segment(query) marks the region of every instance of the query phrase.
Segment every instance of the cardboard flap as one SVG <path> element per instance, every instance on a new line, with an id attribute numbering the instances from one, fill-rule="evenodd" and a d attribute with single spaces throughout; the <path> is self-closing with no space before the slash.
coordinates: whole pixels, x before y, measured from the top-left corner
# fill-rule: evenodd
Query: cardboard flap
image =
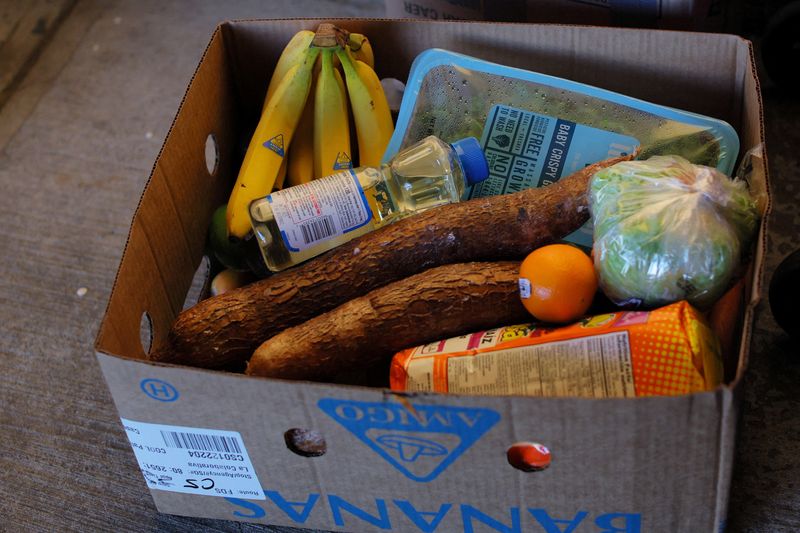
<path id="1" fill-rule="evenodd" d="M 752 266 L 752 274 L 747 276 L 745 286 L 745 298 L 746 306 L 743 319 L 738 364 L 734 383 L 739 383 L 742 379 L 748 363 L 749 349 L 756 309 L 763 291 L 765 256 L 767 249 L 768 221 L 772 206 L 765 141 L 763 107 L 760 88 L 752 46 L 749 42 L 741 40 L 741 53 L 746 57 L 740 62 L 750 66 L 742 70 L 742 124 L 739 133 L 743 151 L 761 146 L 760 154 L 752 158 L 753 171 L 750 177 L 750 189 L 760 200 L 761 220 L 751 262 Z"/>
<path id="2" fill-rule="evenodd" d="M 727 121 L 740 133 L 743 151 L 764 140 L 760 121 L 744 123 L 744 113 L 759 112 L 758 82 L 750 42 L 737 36 L 691 32 L 535 24 L 414 20 L 391 21 L 368 19 L 292 19 L 276 21 L 252 20 L 231 21 L 222 26 L 243 120 L 247 126 L 255 126 L 272 69 L 285 44 L 300 29 L 315 29 L 320 23 L 331 22 L 349 30 L 375 36 L 372 41 L 378 76 L 406 80 L 412 63 L 421 52 L 436 47 L 515 67 L 585 83 L 652 102 L 706 115 Z"/>
<path id="3" fill-rule="evenodd" d="M 237 100 L 233 95 L 233 82 L 226 65 L 222 35 L 218 29 L 214 34 L 193 77 L 150 176 L 136 211 L 105 316 L 96 341 L 97 350 L 129 357 L 143 358 L 145 354 L 141 339 L 140 324 L 150 322 L 152 343 L 158 342 L 167 331 L 182 307 L 194 273 L 200 264 L 211 214 L 216 207 L 224 202 L 235 176 L 237 160 Z M 206 160 L 207 149 L 209 154 L 210 170 Z"/>
<path id="4" fill-rule="evenodd" d="M 554 519 L 585 521 L 584 528 L 600 517 L 618 516 L 617 523 L 640 523 L 642 531 L 712 531 L 718 527 L 715 505 L 726 502 L 726 485 L 718 485 L 720 447 L 729 452 L 729 442 L 723 440 L 722 415 L 730 409 L 731 394 L 724 390 L 669 398 L 601 399 L 502 397 L 425 394 L 397 395 L 383 390 L 243 377 L 231 374 L 173 367 L 159 367 L 100 355 L 99 360 L 123 419 L 211 430 L 236 430 L 255 467 L 257 479 L 267 496 L 243 508 L 242 500 L 182 494 L 165 490 L 151 491 L 160 511 L 202 517 L 241 518 L 245 509 L 265 511 L 248 517 L 262 523 L 353 531 L 415 531 L 408 517 L 442 514 L 440 531 L 466 531 L 470 525 L 515 523 L 517 512 L 525 527 L 497 530 L 526 531 Z M 551 449 L 552 465 L 540 472 L 524 472 L 510 466 L 505 451 L 519 441 L 537 442 Z M 325 453 L 311 457 L 296 453 L 287 443 L 285 433 L 294 427 L 316 430 L 325 441 Z M 169 386 L 170 398 L 153 395 Z M 155 390 L 143 384 L 157 381 Z"/>
<path id="5" fill-rule="evenodd" d="M 736 64 L 747 45 L 738 37 L 686 32 L 536 24 L 459 23 L 418 20 L 412 21 L 346 20 L 282 20 L 280 25 L 267 25 L 260 21 L 238 21 L 230 23 L 232 54 L 245 111 L 261 105 L 266 85 L 264 73 L 275 63 L 284 43 L 299 29 L 314 29 L 320 22 L 332 22 L 350 30 L 374 36 L 372 42 L 378 76 L 406 80 L 412 62 L 419 53 L 433 47 L 446 49 L 507 65 L 570 79 L 662 104 L 721 118 L 738 128 L 741 92 L 731 91 L 732 87 L 741 87 L 742 70 Z"/>

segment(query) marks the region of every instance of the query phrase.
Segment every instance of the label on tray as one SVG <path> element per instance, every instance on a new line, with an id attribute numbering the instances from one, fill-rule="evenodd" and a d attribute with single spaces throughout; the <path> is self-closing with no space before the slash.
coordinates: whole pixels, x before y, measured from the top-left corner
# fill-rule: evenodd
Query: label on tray
<path id="1" fill-rule="evenodd" d="M 296 252 L 304 250 L 321 241 L 332 239 L 365 225 L 371 218 L 371 212 L 364 193 L 353 170 L 349 169 L 321 179 L 275 192 L 267 197 L 284 242 L 289 250 Z"/>
<path id="2" fill-rule="evenodd" d="M 121 418 L 121 420 L 146 482 L 149 488 L 174 492 L 212 496 L 264 500 L 265 496 L 240 434 L 232 431 L 145 423 Z"/>
<path id="3" fill-rule="evenodd" d="M 570 174 L 598 161 L 631 153 L 640 143 L 634 138 L 558 118 L 501 105 L 494 105 L 489 112 L 482 136 L 481 143 L 489 165 L 490 173 L 489 178 L 469 189 L 468 198 L 473 198 L 512 193 L 528 188 L 547 186 Z M 564 239 L 587 249 L 592 246 L 592 225 L 588 223 Z"/>

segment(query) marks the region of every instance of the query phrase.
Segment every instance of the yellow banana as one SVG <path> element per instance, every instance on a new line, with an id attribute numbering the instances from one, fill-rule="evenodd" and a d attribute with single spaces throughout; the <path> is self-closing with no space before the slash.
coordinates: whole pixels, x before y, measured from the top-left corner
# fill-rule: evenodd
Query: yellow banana
<path id="1" fill-rule="evenodd" d="M 310 46 L 315 34 L 313 31 L 305 30 L 301 30 L 294 35 L 287 44 L 278 60 L 269 83 L 262 110 L 266 107 L 269 98 L 273 95 L 279 84 L 290 68 L 302 61 L 306 50 Z"/>
<path id="2" fill-rule="evenodd" d="M 372 68 L 362 61 L 352 58 L 347 51 L 341 49 L 336 52 L 341 62 L 345 75 L 347 89 L 356 127 L 358 142 L 360 166 L 378 166 L 387 147 L 394 129 L 390 110 L 380 80 Z"/>
<path id="3" fill-rule="evenodd" d="M 373 69 L 375 68 L 373 49 L 369 40 L 365 35 L 357 33 L 349 33 L 347 44 L 353 54 L 354 58 L 364 62 Z"/>
<path id="4" fill-rule="evenodd" d="M 319 52 L 319 48 L 309 46 L 303 56 L 303 60 L 289 69 L 269 99 L 249 145 L 228 203 L 227 216 L 228 238 L 241 239 L 247 236 L 251 229 L 248 210 L 251 200 L 268 195 L 273 188 L 285 155 L 303 111 L 310 89 L 313 67 Z"/>
<path id="5" fill-rule="evenodd" d="M 279 169 L 275 179 L 275 182 L 273 186 L 273 191 L 281 190 L 283 187 L 285 180 L 286 182 L 288 164 L 287 163 L 287 158 L 284 158 Z"/>
<path id="6" fill-rule="evenodd" d="M 322 68 L 316 85 L 314 105 L 313 150 L 314 174 L 315 178 L 323 177 L 352 166 L 348 112 L 347 95 L 341 75 L 333 65 L 334 52 L 333 48 L 322 49 L 321 56 Z"/>
<path id="7" fill-rule="evenodd" d="M 262 114 L 266 107 L 269 99 L 274 93 L 278 85 L 289 69 L 303 59 L 303 54 L 310 45 L 316 33 L 309 30 L 301 30 L 294 35 L 287 44 L 280 56 L 272 75 L 262 107 Z M 287 163 L 285 158 L 277 174 L 274 188 L 278 189 L 282 188 L 287 171 Z"/>
<path id="8" fill-rule="evenodd" d="M 314 177 L 314 112 L 315 102 L 314 95 L 316 91 L 315 86 L 319 82 L 312 81 L 311 87 L 303 113 L 298 124 L 293 142 L 288 154 L 287 181 L 288 187 L 310 182 Z"/>

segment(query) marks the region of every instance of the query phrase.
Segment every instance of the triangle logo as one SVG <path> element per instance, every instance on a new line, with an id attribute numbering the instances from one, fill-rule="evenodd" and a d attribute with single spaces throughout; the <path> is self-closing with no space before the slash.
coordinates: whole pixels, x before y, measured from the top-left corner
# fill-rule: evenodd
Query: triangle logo
<path id="1" fill-rule="evenodd" d="M 408 478 L 420 482 L 429 482 L 436 478 L 500 420 L 500 414 L 493 410 L 485 408 L 458 407 L 390 402 L 365 402 L 324 398 L 318 401 L 318 407 Z"/>
<path id="2" fill-rule="evenodd" d="M 352 161 L 346 152 L 338 152 L 336 160 L 334 164 L 334 170 L 340 170 L 352 168 Z"/>
<path id="3" fill-rule="evenodd" d="M 273 151 L 279 155 L 279 156 L 284 157 L 285 153 L 284 146 L 284 139 L 282 134 L 278 134 L 270 139 L 263 143 L 263 146 Z"/>

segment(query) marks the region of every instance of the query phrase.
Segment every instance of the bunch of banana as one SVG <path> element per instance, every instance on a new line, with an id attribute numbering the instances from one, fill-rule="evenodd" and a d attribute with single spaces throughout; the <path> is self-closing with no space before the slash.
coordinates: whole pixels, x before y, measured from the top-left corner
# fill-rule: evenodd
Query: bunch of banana
<path id="1" fill-rule="evenodd" d="M 260 119 L 249 145 L 228 203 L 226 218 L 229 238 L 236 240 L 246 238 L 251 230 L 248 209 L 251 200 L 263 197 L 286 184 L 297 185 L 355 166 L 351 140 L 350 116 L 352 112 L 358 144 L 358 164 L 372 166 L 379 164 L 393 132 L 392 117 L 380 82 L 374 70 L 374 57 L 369 40 L 363 34 L 351 33 L 329 24 L 321 24 L 316 33 L 304 29 L 294 35 L 281 54 L 270 81 Z"/>

